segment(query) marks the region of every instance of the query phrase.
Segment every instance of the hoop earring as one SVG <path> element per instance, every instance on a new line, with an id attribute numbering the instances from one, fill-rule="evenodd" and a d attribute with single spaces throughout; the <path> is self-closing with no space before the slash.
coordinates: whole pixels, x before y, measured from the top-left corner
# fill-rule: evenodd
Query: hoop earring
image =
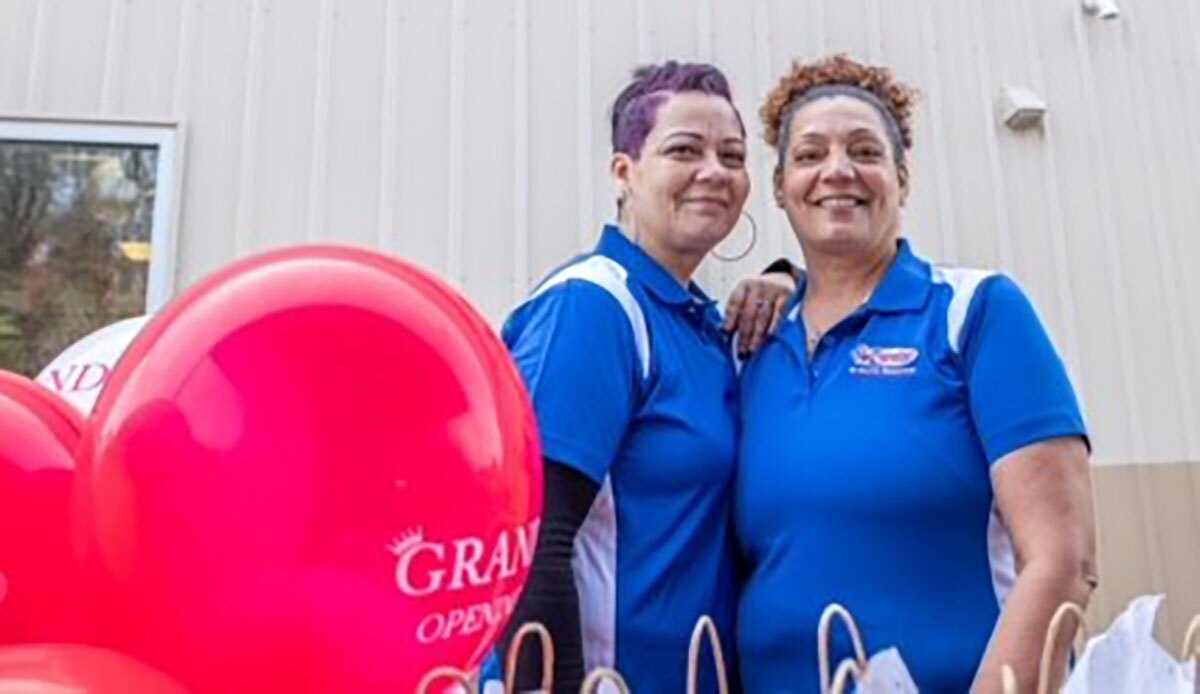
<path id="1" fill-rule="evenodd" d="M 750 242 L 744 250 L 737 254 L 729 256 L 720 255 L 715 248 L 710 252 L 713 257 L 722 262 L 735 262 L 743 259 L 747 257 L 753 249 L 757 241 L 758 230 L 757 223 L 748 212 L 744 211 L 740 214 L 747 219 L 750 225 L 751 237 Z"/>

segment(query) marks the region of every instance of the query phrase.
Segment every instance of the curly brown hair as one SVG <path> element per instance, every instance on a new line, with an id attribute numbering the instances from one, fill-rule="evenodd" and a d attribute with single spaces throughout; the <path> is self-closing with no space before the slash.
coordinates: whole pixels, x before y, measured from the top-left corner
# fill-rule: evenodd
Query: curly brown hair
<path id="1" fill-rule="evenodd" d="M 797 60 L 769 94 L 759 113 L 765 129 L 765 140 L 773 147 L 777 147 L 787 124 L 783 122 L 789 106 L 794 100 L 813 88 L 831 85 L 858 87 L 873 94 L 891 109 L 899 127 L 902 143 L 905 150 L 912 148 L 912 115 L 920 95 L 916 89 L 897 80 L 889 68 L 861 63 L 840 52 L 805 65 Z"/>

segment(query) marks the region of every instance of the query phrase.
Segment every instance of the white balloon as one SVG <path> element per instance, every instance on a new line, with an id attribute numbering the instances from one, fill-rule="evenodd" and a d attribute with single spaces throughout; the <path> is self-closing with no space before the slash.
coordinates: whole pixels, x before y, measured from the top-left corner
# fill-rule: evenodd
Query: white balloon
<path id="1" fill-rule="evenodd" d="M 91 413 L 114 367 L 129 345 L 148 321 L 151 316 L 141 316 L 123 320 L 100 329 L 74 343 L 42 370 L 35 380 L 63 397 L 86 416 Z"/>

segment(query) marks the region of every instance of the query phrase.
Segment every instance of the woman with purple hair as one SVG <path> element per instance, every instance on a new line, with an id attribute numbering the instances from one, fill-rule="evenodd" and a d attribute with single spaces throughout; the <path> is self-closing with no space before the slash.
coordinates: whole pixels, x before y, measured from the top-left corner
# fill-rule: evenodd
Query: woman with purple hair
<path id="1" fill-rule="evenodd" d="M 545 461 L 545 509 L 531 575 L 503 645 L 523 622 L 538 621 L 547 625 L 555 641 L 554 691 L 577 692 L 585 671 L 602 665 L 618 669 L 636 691 L 683 692 L 689 635 L 700 616 L 711 616 L 726 647 L 731 647 L 737 598 L 731 524 L 731 493 L 737 449 L 737 378 L 729 331 L 715 305 L 691 280 L 698 265 L 737 223 L 749 191 L 745 130 L 724 75 L 712 65 L 669 63 L 639 69 L 613 105 L 611 176 L 617 192 L 617 221 L 606 226 L 595 249 L 554 270 L 510 316 L 502 333 L 528 386 L 538 419 Z M 739 286 L 741 329 L 753 346 L 774 320 L 794 287 L 789 280 L 756 279 Z M 527 652 L 516 680 L 521 691 L 538 687 L 537 658 Z M 701 689 L 716 691 L 711 677 Z"/>

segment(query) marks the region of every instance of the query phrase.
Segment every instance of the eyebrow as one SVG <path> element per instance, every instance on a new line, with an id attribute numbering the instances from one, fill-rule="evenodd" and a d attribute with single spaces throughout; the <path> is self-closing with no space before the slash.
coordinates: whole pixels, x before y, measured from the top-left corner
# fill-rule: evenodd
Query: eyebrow
<path id="1" fill-rule="evenodd" d="M 867 127 L 858 127 L 850 131 L 847 135 L 850 138 L 861 137 L 859 136 L 868 135 L 878 140 L 885 140 L 874 129 Z M 829 136 L 822 132 L 809 132 L 800 132 L 801 138 L 808 139 L 829 139 Z"/>
<path id="2" fill-rule="evenodd" d="M 662 139 L 665 141 L 675 137 L 686 137 L 690 139 L 703 140 L 704 136 L 702 134 L 692 131 L 680 130 L 666 133 Z M 744 144 L 746 138 L 739 136 L 729 136 L 720 141 L 723 143 L 733 143 Z"/>

